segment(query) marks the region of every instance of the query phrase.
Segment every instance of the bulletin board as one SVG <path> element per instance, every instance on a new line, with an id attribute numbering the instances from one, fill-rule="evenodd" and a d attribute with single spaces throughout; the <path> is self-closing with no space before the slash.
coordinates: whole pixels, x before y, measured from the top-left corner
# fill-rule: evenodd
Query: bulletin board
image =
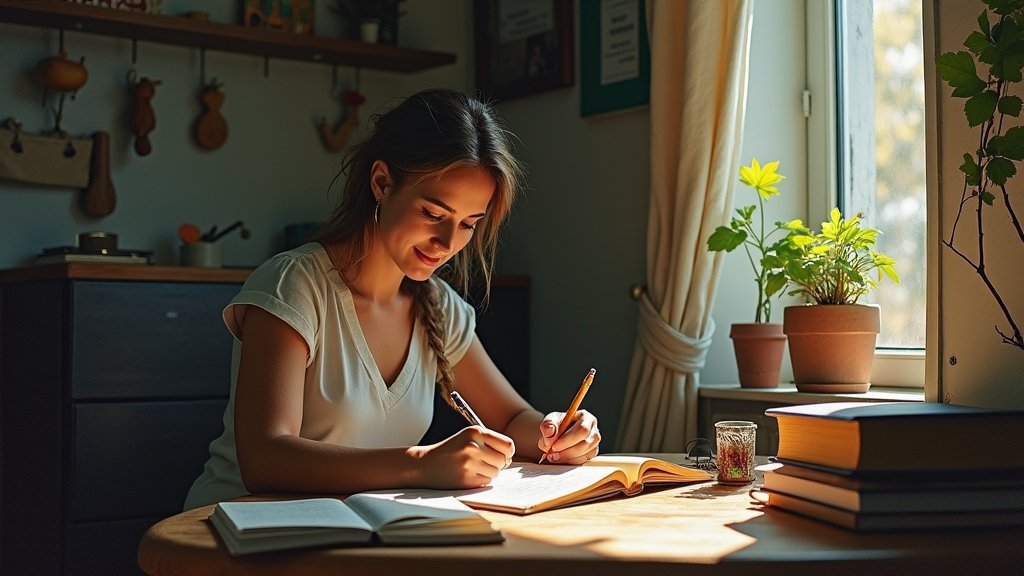
<path id="1" fill-rule="evenodd" d="M 650 80 L 651 70 L 649 45 L 643 0 L 592 0 L 580 2 L 581 102 L 581 116 L 589 117 L 648 106 L 650 99 Z"/>

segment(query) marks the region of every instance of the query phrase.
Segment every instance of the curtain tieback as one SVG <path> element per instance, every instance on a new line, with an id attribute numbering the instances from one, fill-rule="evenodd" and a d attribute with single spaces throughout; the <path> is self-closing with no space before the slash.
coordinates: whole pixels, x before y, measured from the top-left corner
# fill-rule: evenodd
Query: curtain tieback
<path id="1" fill-rule="evenodd" d="M 664 321 L 651 302 L 647 291 L 643 290 L 639 295 L 634 292 L 634 296 L 641 303 L 638 340 L 643 348 L 660 364 L 678 372 L 687 373 L 697 372 L 704 367 L 708 348 L 710 347 L 715 327 L 714 320 L 710 319 L 709 330 L 703 338 L 693 338 L 684 334 Z"/>

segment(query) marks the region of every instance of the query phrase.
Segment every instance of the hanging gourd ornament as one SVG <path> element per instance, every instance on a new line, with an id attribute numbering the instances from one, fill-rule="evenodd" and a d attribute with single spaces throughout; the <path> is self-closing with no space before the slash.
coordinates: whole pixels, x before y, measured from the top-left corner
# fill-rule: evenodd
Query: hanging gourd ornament
<path id="1" fill-rule="evenodd" d="M 339 152 L 345 147 L 349 134 L 353 128 L 359 124 L 358 109 L 366 100 L 365 96 L 357 91 L 346 91 L 343 95 L 343 102 L 346 107 L 346 114 L 344 118 L 337 126 L 332 128 L 325 118 L 322 118 L 319 124 L 319 129 L 323 145 L 330 152 Z"/>
<path id="2" fill-rule="evenodd" d="M 146 156 L 152 152 L 152 145 L 147 135 L 155 129 L 156 123 L 155 113 L 150 102 L 154 96 L 156 87 L 162 83 L 158 80 L 154 81 L 147 77 L 136 80 L 136 76 L 133 71 L 128 77 L 133 98 L 133 107 L 131 117 L 131 129 L 135 136 L 134 149 L 139 156 Z"/>
<path id="3" fill-rule="evenodd" d="M 228 135 L 228 126 L 226 120 L 220 113 L 220 109 L 225 99 L 224 93 L 220 91 L 221 84 L 215 79 L 203 89 L 200 95 L 200 99 L 206 110 L 199 119 L 195 127 L 194 135 L 197 143 L 202 149 L 213 150 L 223 145 Z"/>
<path id="4" fill-rule="evenodd" d="M 73 93 L 85 85 L 88 79 L 88 73 L 84 65 L 84 56 L 78 62 L 68 61 L 66 52 L 61 51 L 58 56 L 44 59 L 39 62 L 36 67 L 36 75 L 42 86 L 47 90 Z"/>

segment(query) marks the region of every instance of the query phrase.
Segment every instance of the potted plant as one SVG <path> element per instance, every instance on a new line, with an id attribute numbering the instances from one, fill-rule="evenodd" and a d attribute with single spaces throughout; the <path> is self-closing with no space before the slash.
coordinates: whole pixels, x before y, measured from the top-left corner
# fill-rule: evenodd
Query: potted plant
<path id="1" fill-rule="evenodd" d="M 397 33 L 398 19 L 400 15 L 399 4 L 402 0 L 337 0 L 331 9 L 336 13 L 340 14 L 351 26 L 358 25 L 358 38 L 365 42 L 374 43 L 397 44 Z"/>
<path id="2" fill-rule="evenodd" d="M 727 226 L 719 226 L 707 240 L 708 250 L 731 252 L 742 245 L 752 269 L 757 290 L 757 300 L 753 323 L 735 323 L 731 326 L 730 337 L 733 341 L 741 387 L 764 388 L 777 386 L 786 338 L 780 324 L 771 322 L 772 298 L 780 293 L 788 282 L 782 270 L 784 263 L 775 248 L 787 242 L 786 236 L 794 224 L 777 222 L 772 229 L 766 230 L 763 202 L 780 193 L 775 185 L 786 177 L 777 172 L 779 161 L 770 162 L 762 166 L 755 157 L 749 166 L 740 166 L 740 181 L 757 191 L 757 203 L 736 209 L 736 214 Z"/>
<path id="3" fill-rule="evenodd" d="M 879 234 L 878 230 L 862 226 L 859 214 L 844 220 L 839 209 L 835 207 L 819 232 L 812 232 L 796 220 L 786 225 L 791 229 L 784 244 L 775 249 L 784 257 L 783 270 L 792 289 L 788 294 L 802 296 L 810 300 L 809 304 L 785 307 L 783 326 L 789 342 L 789 351 L 797 390 L 809 392 L 866 392 L 869 387 L 877 334 L 880 329 L 880 311 L 877 305 L 858 304 L 858 299 L 878 286 L 872 272 L 881 280 L 883 275 L 898 283 L 899 279 L 893 259 L 873 249 Z"/>
<path id="4" fill-rule="evenodd" d="M 1024 256 L 1024 225 L 1014 207 L 1013 189 L 1008 192 L 1008 183 L 1017 173 L 1016 164 L 1024 159 L 1024 130 L 1019 121 L 1024 101 L 1020 96 L 1019 85 L 1024 79 L 1024 3 L 1019 1 L 983 0 L 987 8 L 977 18 L 978 27 L 962 43 L 968 50 L 941 53 L 936 59 L 936 74 L 953 89 L 951 97 L 965 98 L 964 113 L 969 126 L 978 130 L 978 138 L 968 143 L 959 169 L 964 175 L 963 190 L 949 234 L 940 241 L 976 274 L 1003 318 L 994 328 L 1002 342 L 1024 352 L 1023 318 L 1018 307 L 1015 317 L 1015 302 L 1019 302 L 1019 281 L 1014 274 L 993 274 L 992 263 L 1021 261 Z M 972 210 L 976 213 L 968 219 L 966 210 Z M 969 229 L 957 234 L 959 225 Z M 990 22 L 990 9 L 995 16 L 995 22 Z M 982 314 L 978 320 L 989 321 Z M 978 67 L 985 71 L 979 77 Z"/>

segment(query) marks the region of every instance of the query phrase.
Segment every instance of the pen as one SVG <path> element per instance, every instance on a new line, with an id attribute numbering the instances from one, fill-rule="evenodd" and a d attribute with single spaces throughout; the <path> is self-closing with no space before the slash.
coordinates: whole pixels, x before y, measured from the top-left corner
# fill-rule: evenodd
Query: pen
<path id="1" fill-rule="evenodd" d="M 449 395 L 457 411 L 470 422 L 471 425 L 479 426 L 483 428 L 487 428 L 484 424 L 458 392 L 453 390 Z M 507 468 L 512 462 L 511 458 L 506 460 L 506 461 L 502 469 Z"/>
<path id="2" fill-rule="evenodd" d="M 592 382 L 596 372 L 592 367 L 584 378 L 576 395 L 571 403 L 562 420 L 555 435 L 555 440 L 559 439 L 573 423 L 575 419 L 577 411 Z M 544 453 L 538 463 L 543 463 L 547 457 L 547 453 Z"/>
<path id="3" fill-rule="evenodd" d="M 457 391 L 450 392 L 450 397 L 457 411 L 470 422 L 471 425 L 486 427 L 468 404 Z"/>

